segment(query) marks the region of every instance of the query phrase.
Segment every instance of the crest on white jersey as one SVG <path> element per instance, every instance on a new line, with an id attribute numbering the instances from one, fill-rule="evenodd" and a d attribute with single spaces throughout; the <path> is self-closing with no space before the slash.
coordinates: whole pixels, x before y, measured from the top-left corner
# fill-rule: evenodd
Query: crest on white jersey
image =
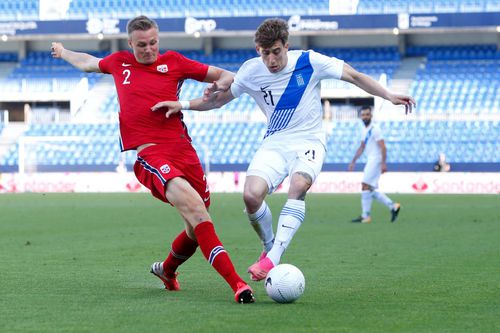
<path id="1" fill-rule="evenodd" d="M 299 87 L 304 86 L 305 83 L 302 74 L 301 75 L 300 73 L 295 76 L 296 78 L 297 84 Z"/>
<path id="2" fill-rule="evenodd" d="M 160 171 L 165 174 L 168 174 L 170 171 L 171 170 L 168 164 L 165 164 L 160 167 Z"/>
<path id="3" fill-rule="evenodd" d="M 165 64 L 161 64 L 163 65 L 158 65 L 157 67 L 157 71 L 162 72 L 160 73 L 164 73 L 168 72 L 168 66 Z"/>

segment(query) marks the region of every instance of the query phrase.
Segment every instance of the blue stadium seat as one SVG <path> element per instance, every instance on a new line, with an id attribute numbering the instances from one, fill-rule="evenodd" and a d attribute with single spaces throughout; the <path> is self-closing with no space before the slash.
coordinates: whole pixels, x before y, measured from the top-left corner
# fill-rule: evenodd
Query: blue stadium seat
<path id="1" fill-rule="evenodd" d="M 101 74 L 93 73 L 83 73 L 66 62 L 60 59 L 51 58 L 49 52 L 43 52 L 37 51 L 35 52 L 30 52 L 7 77 L 5 82 L 0 83 L 0 87 L 4 90 L 15 92 L 38 92 L 69 91 L 73 89 L 83 77 L 87 78 L 91 88 L 101 76 Z M 17 58 L 17 55 L 8 54 L 0 57 L 0 59 L 6 58 L 10 61 Z M 98 57 L 103 57 L 108 53 L 102 52 L 89 52 Z"/>
<path id="2" fill-rule="evenodd" d="M 495 45 L 478 45 L 474 46 L 464 46 L 442 47 L 429 46 L 409 47 L 406 55 L 413 56 L 427 56 L 427 61 L 425 66 L 419 69 L 411 88 L 411 93 L 421 104 L 418 108 L 427 113 L 460 113 L 469 114 L 473 113 L 488 114 L 496 114 L 500 113 L 498 106 L 500 87 L 500 54 Z"/>
<path id="3" fill-rule="evenodd" d="M 133 0 L 111 1 L 103 2 L 97 1 L 75 0 L 70 3 L 68 13 L 69 17 L 78 19 L 90 17 L 108 17 L 127 18 L 136 15 L 140 12 L 149 16 L 158 18 L 163 17 L 185 17 L 189 16 L 200 17 L 204 17 L 208 16 L 212 17 L 241 16 L 257 15 L 266 16 L 276 16 L 297 14 L 302 15 L 329 15 L 329 2 L 326 0 L 315 1 L 307 0 L 299 0 L 284 7 L 280 3 L 256 0 L 251 3 L 241 0 L 194 0 L 190 1 L 182 0 L 150 0 L 146 2 Z M 147 13 L 143 10 L 147 7 Z"/>
<path id="4" fill-rule="evenodd" d="M 449 161 L 453 163 L 464 162 L 491 162 L 496 163 L 500 162 L 500 154 L 497 142 L 499 135 L 498 121 L 455 121 L 451 122 L 441 121 L 414 121 L 410 122 L 391 121 L 379 123 L 385 133 L 385 139 L 388 149 L 388 163 L 430 163 L 435 161 L 440 152 L 446 153 Z M 339 129 L 346 125 L 339 125 L 334 129 L 328 143 L 327 163 L 348 163 L 359 145 L 358 136 L 353 134 L 359 131 L 352 128 L 350 134 Z"/>
<path id="5" fill-rule="evenodd" d="M 126 19 L 143 13 L 153 18 L 180 18 L 189 16 L 198 17 L 261 16 L 318 15 L 329 15 L 329 0 L 297 0 L 284 6 L 278 1 L 255 0 L 251 2 L 240 0 L 126 0 L 108 0 L 104 1 L 84 0 L 72 0 L 69 4 L 67 19 L 110 18 L 119 18 Z M 496 0 L 422 0 L 418 1 L 404 0 L 360 0 L 356 9 L 358 14 L 411 13 L 466 12 L 500 12 L 500 3 Z M 39 20 L 39 0 L 27 0 L 25 1 L 0 1 L 0 20 Z"/>

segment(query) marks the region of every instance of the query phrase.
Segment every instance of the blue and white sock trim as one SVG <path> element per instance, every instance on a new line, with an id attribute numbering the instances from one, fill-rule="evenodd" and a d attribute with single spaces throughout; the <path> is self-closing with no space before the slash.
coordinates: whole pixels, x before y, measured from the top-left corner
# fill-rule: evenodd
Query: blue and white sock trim
<path id="1" fill-rule="evenodd" d="M 285 206 L 282 210 L 280 215 L 289 215 L 294 217 L 300 221 L 302 222 L 305 218 L 305 212 L 299 209 L 297 209 Z"/>
<path id="2" fill-rule="evenodd" d="M 216 257 L 220 254 L 227 251 L 222 247 L 224 246 L 215 246 L 210 253 L 208 260 L 211 265 L 212 265 Z"/>
<path id="3" fill-rule="evenodd" d="M 268 210 L 269 209 L 267 205 L 265 205 L 265 207 L 259 215 L 254 217 L 250 217 L 250 221 L 252 222 L 256 222 L 262 219 L 266 214 Z M 258 211 L 257 213 L 259 213 Z"/>

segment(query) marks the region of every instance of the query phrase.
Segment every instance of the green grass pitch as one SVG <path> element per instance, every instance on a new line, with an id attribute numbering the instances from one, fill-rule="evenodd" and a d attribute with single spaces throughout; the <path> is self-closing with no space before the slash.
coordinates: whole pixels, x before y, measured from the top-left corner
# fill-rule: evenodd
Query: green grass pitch
<path id="1" fill-rule="evenodd" d="M 180 268 L 181 292 L 162 291 L 162 283 L 148 272 L 150 264 L 165 257 L 171 241 L 183 227 L 175 209 L 145 194 L 1 194 L 0 202 L 0 332 L 414 332 L 500 332 L 500 197 L 479 195 L 391 195 L 402 203 L 400 218 L 393 225 L 389 221 L 389 211 L 375 202 L 372 225 L 349 224 L 350 219 L 359 215 L 360 197 L 356 195 L 308 194 L 306 219 L 282 261 L 294 264 L 302 270 L 306 279 L 306 292 L 296 303 L 283 305 L 272 302 L 265 293 L 263 283 L 252 282 L 257 300 L 256 304 L 242 305 L 234 303 L 232 291 L 206 262 L 198 249 L 194 257 Z M 238 272 L 248 280 L 246 269 L 260 254 L 260 245 L 244 214 L 241 194 L 213 194 L 211 212 L 220 237 L 231 256 Z M 286 198 L 284 195 L 272 195 L 267 199 L 276 219 Z"/>

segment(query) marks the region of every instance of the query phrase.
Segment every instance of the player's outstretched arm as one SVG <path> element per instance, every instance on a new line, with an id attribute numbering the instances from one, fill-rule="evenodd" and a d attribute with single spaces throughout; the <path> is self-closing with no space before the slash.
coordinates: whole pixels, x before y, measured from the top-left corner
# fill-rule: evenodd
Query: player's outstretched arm
<path id="1" fill-rule="evenodd" d="M 392 102 L 393 104 L 398 105 L 404 105 L 406 113 L 412 112 L 412 108 L 416 106 L 415 100 L 410 96 L 395 94 L 392 93 L 386 89 L 376 81 L 367 75 L 357 71 L 350 66 L 345 62 L 342 75 L 341 80 L 352 83 L 370 94 L 381 97 Z"/>
<path id="2" fill-rule="evenodd" d="M 205 91 L 203 97 L 191 100 L 190 103 L 190 110 L 204 111 L 220 108 L 231 101 L 235 98 L 232 93 L 230 89 L 223 91 L 218 88 L 216 83 L 213 83 L 212 88 L 208 87 Z"/>
<path id="3" fill-rule="evenodd" d="M 66 61 L 75 67 L 85 72 L 101 72 L 98 64 L 101 59 L 93 56 L 89 54 L 80 52 L 75 52 L 64 48 L 62 43 L 53 42 L 51 48 L 51 54 L 53 58 L 60 58 Z"/>
<path id="4" fill-rule="evenodd" d="M 230 87 L 234 80 L 234 73 L 231 72 L 218 67 L 213 66 L 209 66 L 209 68 L 204 82 L 208 82 L 212 84 L 210 84 L 207 89 L 214 91 L 227 91 Z"/>
<path id="5" fill-rule="evenodd" d="M 234 75 L 233 73 L 214 66 L 209 66 L 209 68 L 204 82 L 210 82 L 210 83 L 205 90 L 203 96 L 189 101 L 163 101 L 158 103 L 151 108 L 152 111 L 157 111 L 161 109 L 166 110 L 165 115 L 167 118 L 183 109 L 187 110 L 204 111 L 219 108 L 231 101 L 234 97 L 231 92 L 230 87 L 234 79 Z"/>
<path id="6" fill-rule="evenodd" d="M 156 104 L 150 109 L 155 112 L 161 109 L 165 110 L 165 115 L 168 119 L 172 115 L 182 110 L 186 110 L 205 111 L 214 109 L 219 108 L 226 104 L 234 98 L 230 90 L 227 90 L 222 92 L 218 91 L 211 94 L 206 98 L 204 97 L 197 98 L 189 101 L 163 101 Z"/>

